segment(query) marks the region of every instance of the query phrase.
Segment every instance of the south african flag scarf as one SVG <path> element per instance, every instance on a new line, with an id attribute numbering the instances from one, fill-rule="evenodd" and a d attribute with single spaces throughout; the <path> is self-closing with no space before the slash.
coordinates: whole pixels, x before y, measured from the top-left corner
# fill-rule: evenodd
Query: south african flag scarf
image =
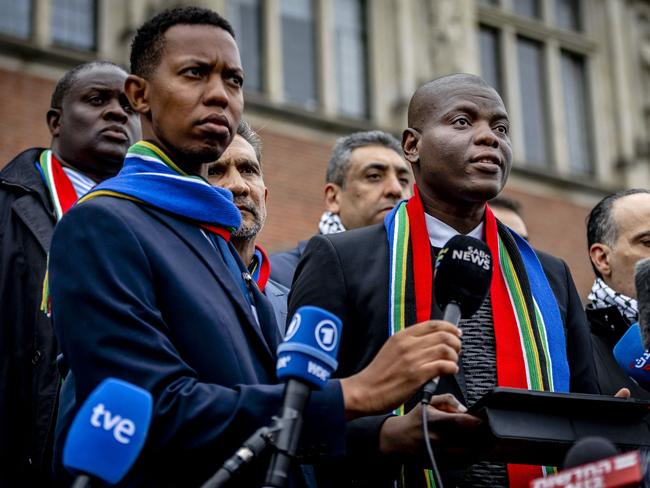
<path id="1" fill-rule="evenodd" d="M 487 204 L 485 214 L 485 239 L 495 259 L 490 289 L 496 345 L 497 380 L 499 386 L 545 391 L 567 392 L 569 388 L 569 374 L 564 327 L 556 300 L 536 254 L 524 239 L 497 222 Z M 390 255 L 389 286 L 389 335 L 395 334 L 410 324 L 406 308 L 406 289 L 414 289 L 416 323 L 431 319 L 433 272 L 430 244 L 424 216 L 422 200 L 416 187 L 412 198 L 397 205 L 385 219 Z M 549 472 L 554 469 L 536 466 L 508 465 L 509 485 L 514 488 L 527 487 L 530 480 Z M 415 485 L 435 487 L 432 474 L 425 469 L 422 480 Z M 395 411 L 400 415 L 405 414 L 403 406 Z M 414 283 L 406 285 L 411 275 Z"/>
<path id="2" fill-rule="evenodd" d="M 53 206 L 56 222 L 60 221 L 62 217 L 74 204 L 77 200 L 78 196 L 73 185 L 53 151 L 47 149 L 41 153 L 37 164 L 49 193 Z M 46 270 L 43 286 L 43 290 L 40 310 L 45 312 L 49 315 L 50 304 L 48 281 L 48 275 Z"/>
<path id="3" fill-rule="evenodd" d="M 108 196 L 131 200 L 195 222 L 202 228 L 226 240 L 230 239 L 231 232 L 240 226 L 241 216 L 237 207 L 233 204 L 231 192 L 222 188 L 214 187 L 201 177 L 186 174 L 158 147 L 146 141 L 139 141 L 129 148 L 121 171 L 114 177 L 104 181 L 77 201 L 77 205 L 100 196 Z M 50 311 L 49 293 L 46 273 L 41 310 L 49 315 Z"/>

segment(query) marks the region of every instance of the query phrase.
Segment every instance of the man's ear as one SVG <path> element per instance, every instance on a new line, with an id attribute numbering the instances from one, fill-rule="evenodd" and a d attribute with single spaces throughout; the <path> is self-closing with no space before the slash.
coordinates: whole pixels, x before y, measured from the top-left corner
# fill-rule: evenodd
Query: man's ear
<path id="1" fill-rule="evenodd" d="M 265 187 L 264 194 L 264 200 L 266 204 L 268 197 L 268 189 L 269 188 Z"/>
<path id="2" fill-rule="evenodd" d="M 141 77 L 131 74 L 126 78 L 124 90 L 129 102 L 134 110 L 142 115 L 148 115 L 150 111 L 149 100 L 149 82 Z"/>
<path id="3" fill-rule="evenodd" d="M 47 113 L 46 116 L 47 125 L 52 137 L 55 137 L 59 135 L 60 131 L 61 117 L 62 113 L 61 109 L 54 108 L 50 108 Z"/>
<path id="4" fill-rule="evenodd" d="M 325 206 L 326 210 L 334 214 L 338 214 L 340 210 L 340 195 L 342 190 L 340 186 L 334 183 L 327 183 L 324 188 L 325 196 Z"/>
<path id="5" fill-rule="evenodd" d="M 419 164 L 419 152 L 421 136 L 419 132 L 411 128 L 407 128 L 402 135 L 402 146 L 404 154 L 405 159 L 413 166 Z"/>
<path id="6" fill-rule="evenodd" d="M 602 243 L 595 243 L 590 246 L 589 252 L 591 261 L 600 274 L 605 278 L 611 277 L 611 270 L 610 255 L 611 251 L 610 247 Z"/>

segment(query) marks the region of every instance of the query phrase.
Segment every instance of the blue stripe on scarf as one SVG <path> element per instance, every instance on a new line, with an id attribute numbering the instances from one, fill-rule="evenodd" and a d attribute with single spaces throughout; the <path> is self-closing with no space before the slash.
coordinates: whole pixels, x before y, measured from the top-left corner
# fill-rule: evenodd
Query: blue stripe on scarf
<path id="1" fill-rule="evenodd" d="M 554 391 L 559 392 L 569 392 L 570 375 L 566 349 L 566 341 L 563 324 L 557 302 L 542 267 L 536 254 L 527 241 L 514 232 L 510 231 L 516 243 L 525 266 L 532 293 L 544 320 L 545 327 L 552 364 Z"/>
<path id="2" fill-rule="evenodd" d="M 138 154 L 128 153 L 123 168 L 116 176 L 96 186 L 92 191 L 112 191 L 128 195 L 143 201 L 154 207 L 198 222 L 237 229 L 241 223 L 241 214 L 233 202 L 232 193 L 228 190 L 211 186 L 201 178 L 181 175 L 161 161 L 152 161 L 142 158 Z"/>
<path id="3" fill-rule="evenodd" d="M 394 268 L 393 258 L 394 240 L 395 217 L 401 206 L 406 204 L 408 200 L 402 200 L 396 204 L 394 208 L 384 217 L 384 224 L 387 234 L 389 250 L 389 277 L 388 300 L 388 319 L 387 323 L 388 329 L 388 334 L 389 338 L 393 334 L 394 322 L 393 315 L 394 317 L 394 305 L 391 292 L 394 286 L 392 273 Z"/>

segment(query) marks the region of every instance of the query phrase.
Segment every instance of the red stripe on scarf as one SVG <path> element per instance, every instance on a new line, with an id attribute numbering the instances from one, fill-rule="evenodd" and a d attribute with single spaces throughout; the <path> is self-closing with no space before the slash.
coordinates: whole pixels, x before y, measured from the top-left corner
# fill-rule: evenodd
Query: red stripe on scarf
<path id="1" fill-rule="evenodd" d="M 492 254 L 493 270 L 490 290 L 492 306 L 493 323 L 496 345 L 497 384 L 504 387 L 527 388 L 527 380 L 523 352 L 517 323 L 515 317 L 514 311 L 500 266 L 498 246 L 498 233 L 496 220 L 490 208 L 486 204 L 485 217 L 485 228 L 486 240 Z M 510 488 L 529 488 L 530 481 L 543 475 L 541 467 L 528 465 L 510 464 L 507 467 Z"/>
<path id="2" fill-rule="evenodd" d="M 231 235 L 230 231 L 224 228 L 208 224 L 201 224 L 200 227 L 205 230 L 220 236 L 228 242 L 230 241 Z"/>
<path id="3" fill-rule="evenodd" d="M 496 220 L 491 210 L 486 204 L 485 218 L 486 240 L 492 254 L 493 270 L 490 290 L 492 305 L 493 322 L 496 344 L 497 380 L 497 384 L 504 387 L 527 388 L 527 381 L 525 365 L 519 330 L 505 281 L 500 267 L 498 243 L 498 234 Z"/>
<path id="4" fill-rule="evenodd" d="M 410 239 L 412 250 L 415 295 L 416 311 L 416 322 L 422 322 L 430 319 L 431 314 L 433 273 L 431 255 L 430 242 L 425 220 L 423 204 L 417 186 L 414 185 L 414 195 L 409 200 L 406 205 L 409 221 L 411 234 Z"/>
<path id="5" fill-rule="evenodd" d="M 266 253 L 262 247 L 256 244 L 256 249 L 261 253 L 262 257 L 262 261 L 260 265 L 260 270 L 257 281 L 258 287 L 263 293 L 269 279 L 270 273 L 270 261 Z"/>
<path id="6" fill-rule="evenodd" d="M 77 195 L 73 185 L 68 176 L 63 169 L 63 167 L 56 157 L 53 151 L 51 151 L 51 164 L 53 183 L 57 193 L 62 212 L 63 215 L 73 206 L 77 199 Z"/>

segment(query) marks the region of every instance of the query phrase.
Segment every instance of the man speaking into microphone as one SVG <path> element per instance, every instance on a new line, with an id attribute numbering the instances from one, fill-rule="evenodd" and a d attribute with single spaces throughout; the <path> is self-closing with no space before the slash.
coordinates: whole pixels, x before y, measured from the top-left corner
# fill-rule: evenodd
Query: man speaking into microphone
<path id="1" fill-rule="evenodd" d="M 508 115 L 500 95 L 480 77 L 457 73 L 428 82 L 418 88 L 408 107 L 408 127 L 402 134 L 402 149 L 415 174 L 416 190 L 413 198 L 397 206 L 382 224 L 331 236 L 313 237 L 296 272 L 289 303 L 289 312 L 306 303 L 329 309 L 343 320 L 343 331 L 338 374 L 346 377 L 368 364 L 385 341 L 403 327 L 443 316 L 431 294 L 445 283 L 434 282 L 432 264 L 438 251 L 452 237 L 460 233 L 485 241 L 493 258 L 493 271 L 488 295 L 472 318 L 461 320 L 463 351 L 458 375 L 440 378 L 436 394 L 449 393 L 468 406 L 496 386 L 555 391 L 597 392 L 591 355 L 589 333 L 582 307 L 567 265 L 557 258 L 532 250 L 522 238 L 496 220 L 485 203 L 502 191 L 513 163 Z M 366 418 L 350 423 L 347 440 L 348 452 L 343 465 L 319 471 L 322 486 L 414 486 L 431 486 L 422 458 L 423 448 L 419 408 L 403 415 Z M 451 486 L 497 487 L 520 486 L 543 474 L 541 468 L 482 463 L 475 464 L 465 471 L 453 471 L 440 462 L 443 480 Z M 428 409 L 430 434 L 439 447 L 475 435 L 478 422 L 446 396 L 434 397 Z M 472 276 L 458 276 L 459 280 L 472 280 Z"/>

